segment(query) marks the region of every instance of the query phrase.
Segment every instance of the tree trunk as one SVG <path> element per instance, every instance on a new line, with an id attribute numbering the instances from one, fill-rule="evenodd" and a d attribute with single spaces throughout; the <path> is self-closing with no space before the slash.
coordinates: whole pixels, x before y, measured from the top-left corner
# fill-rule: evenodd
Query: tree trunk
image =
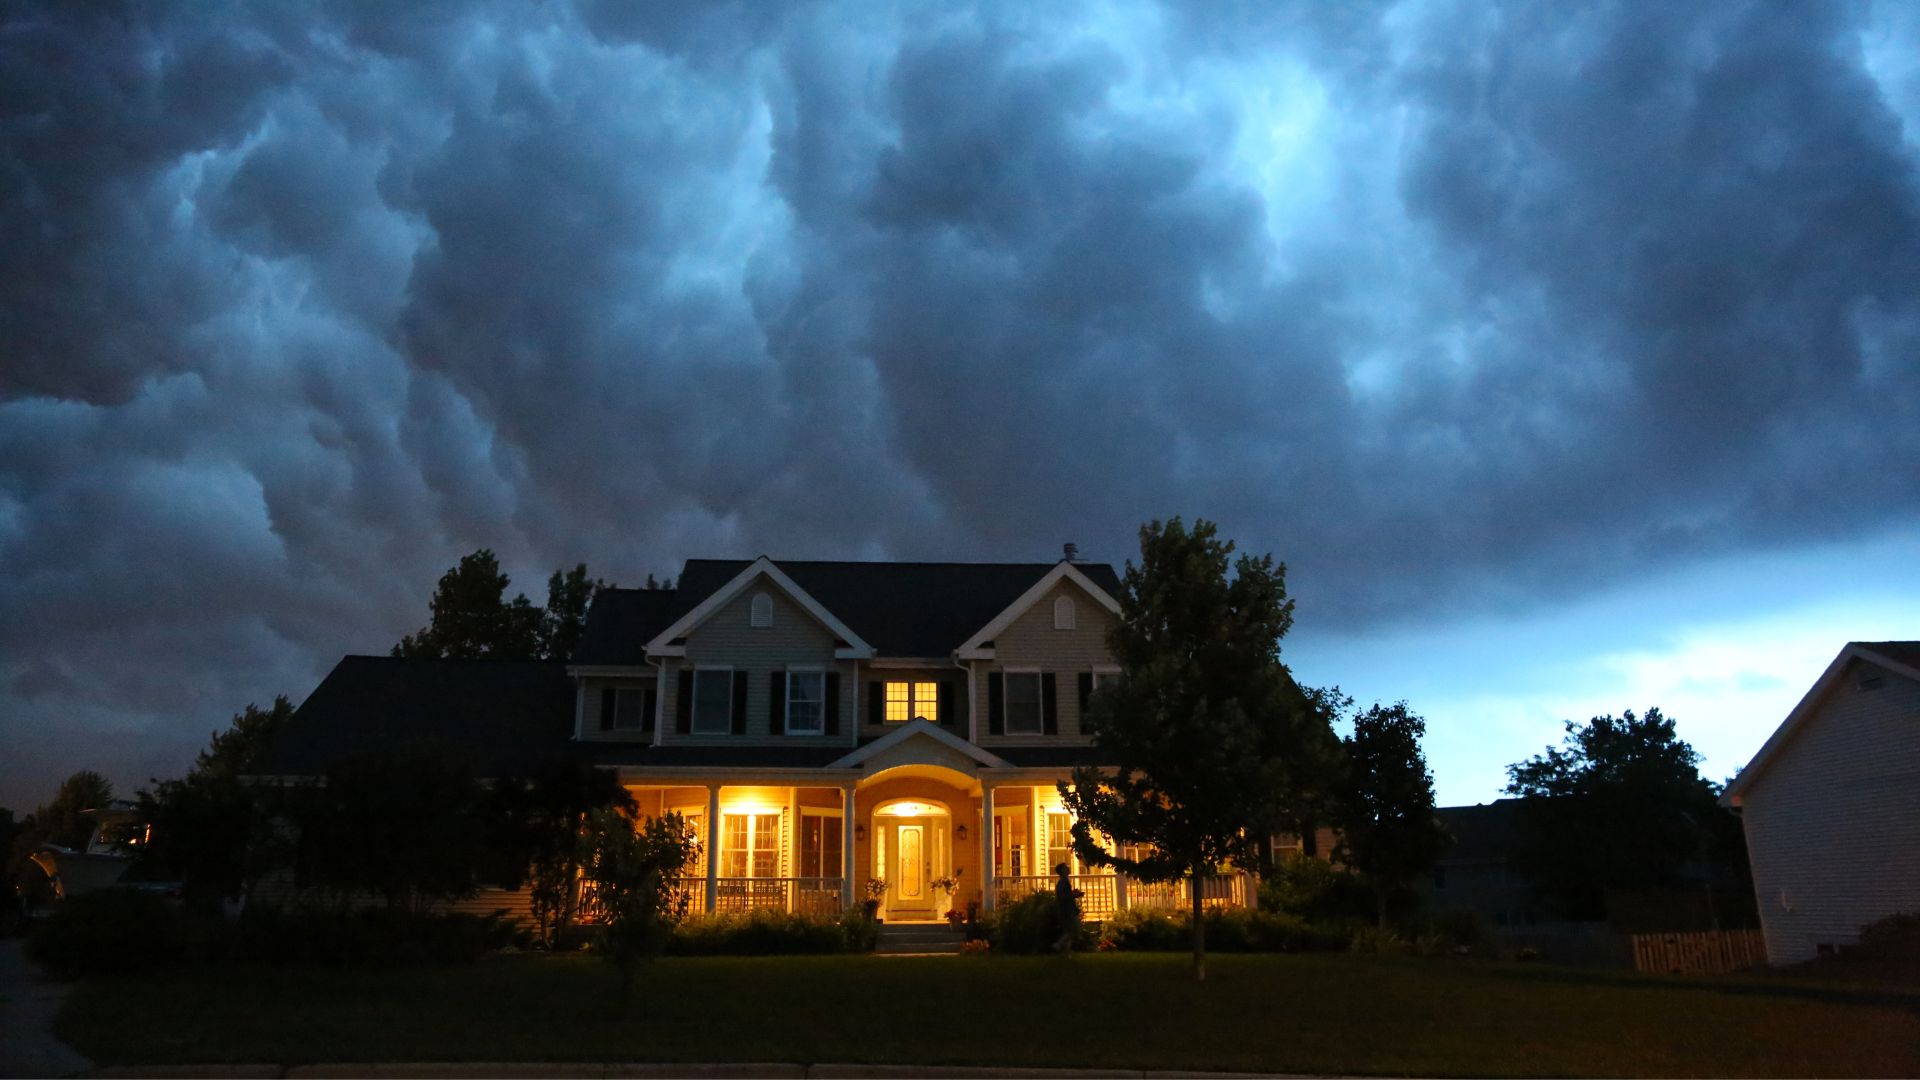
<path id="1" fill-rule="evenodd" d="M 1195 864 L 1192 871 L 1190 885 L 1190 901 L 1192 932 L 1194 970 L 1196 981 L 1206 981 L 1203 906 L 1202 901 L 1203 881 L 1200 864 Z"/>
<path id="2" fill-rule="evenodd" d="M 1386 929 L 1387 921 L 1387 889 L 1384 883 L 1375 883 L 1374 890 L 1376 901 L 1377 927 L 1382 930 Z"/>

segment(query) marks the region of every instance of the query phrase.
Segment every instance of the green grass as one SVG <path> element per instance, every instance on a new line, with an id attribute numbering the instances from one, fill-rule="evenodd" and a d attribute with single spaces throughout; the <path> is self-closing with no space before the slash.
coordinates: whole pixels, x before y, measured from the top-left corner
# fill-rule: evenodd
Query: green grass
<path id="1" fill-rule="evenodd" d="M 102 1064 L 450 1060 L 722 1061 L 843 1062 L 1219 1069 L 1422 1075 L 1912 1075 L 1920 1071 L 1920 993 L 1846 988 L 1759 977 L 1711 981 L 1651 978 L 1488 962 L 1338 955 L 1214 956 L 1208 982 L 1196 985 L 1179 955 L 1110 954 L 1070 959 L 1001 957 L 891 958 L 872 956 L 666 959 L 647 969 L 643 999 L 618 1017 L 618 979 L 606 964 L 588 957 L 510 957 L 462 968 L 377 970 L 233 969 L 94 981 L 76 989 L 59 1021 L 58 1034 Z"/>

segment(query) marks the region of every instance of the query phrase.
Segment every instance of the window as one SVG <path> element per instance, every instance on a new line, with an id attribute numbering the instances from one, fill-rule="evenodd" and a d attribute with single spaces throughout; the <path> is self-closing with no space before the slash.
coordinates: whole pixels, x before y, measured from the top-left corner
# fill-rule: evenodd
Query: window
<path id="1" fill-rule="evenodd" d="M 625 731 L 636 731 L 651 728 L 651 718 L 646 707 L 647 691 L 641 688 L 616 689 L 614 697 L 613 729 Z"/>
<path id="2" fill-rule="evenodd" d="M 820 734 L 823 730 L 824 700 L 824 673 L 817 671 L 794 671 L 787 674 L 785 731 L 791 734 Z"/>
<path id="3" fill-rule="evenodd" d="M 1092 675 L 1092 690 L 1096 693 L 1102 690 L 1118 687 L 1121 677 L 1119 671 L 1094 671 Z"/>
<path id="4" fill-rule="evenodd" d="M 690 730 L 696 734 L 727 734 L 731 732 L 733 676 L 731 669 L 701 669 L 694 672 L 694 697 Z"/>
<path id="5" fill-rule="evenodd" d="M 1004 677 L 1005 697 L 1005 724 L 1007 734 L 1041 734 L 1043 730 L 1043 714 L 1041 696 L 1042 678 L 1038 672 L 1007 672 Z"/>
<path id="6" fill-rule="evenodd" d="M 799 876 L 825 878 L 842 876 L 843 828 L 843 818 L 836 814 L 832 815 L 805 813 L 801 819 L 801 840 Z"/>
<path id="7" fill-rule="evenodd" d="M 779 876 L 780 814 L 723 814 L 721 876 L 766 878 Z"/>
<path id="8" fill-rule="evenodd" d="M 773 607 L 771 597 L 765 593 L 759 593 L 752 598 L 750 609 L 750 626 L 755 627 L 771 627 L 773 623 Z"/>
<path id="9" fill-rule="evenodd" d="M 1065 596 L 1060 596 L 1055 599 L 1053 607 L 1054 630 L 1074 630 L 1076 626 L 1076 607 L 1072 598 Z"/>
<path id="10" fill-rule="evenodd" d="M 1027 870 L 1024 857 L 1026 845 L 1022 842 L 1027 834 L 1024 812 L 995 813 L 993 838 L 995 874 L 999 876 L 1022 876 Z"/>
<path id="11" fill-rule="evenodd" d="M 901 723 L 914 719 L 925 719 L 938 722 L 938 682 L 924 682 L 888 681 L 885 685 L 885 711 L 884 722 L 889 723 Z"/>
<path id="12" fill-rule="evenodd" d="M 1055 868 L 1063 863 L 1068 865 L 1070 873 L 1080 874 L 1084 870 L 1072 848 L 1071 823 L 1069 815 L 1064 812 L 1050 812 L 1046 815 L 1047 847 L 1047 859 L 1044 869 L 1047 874 L 1055 874 Z"/>

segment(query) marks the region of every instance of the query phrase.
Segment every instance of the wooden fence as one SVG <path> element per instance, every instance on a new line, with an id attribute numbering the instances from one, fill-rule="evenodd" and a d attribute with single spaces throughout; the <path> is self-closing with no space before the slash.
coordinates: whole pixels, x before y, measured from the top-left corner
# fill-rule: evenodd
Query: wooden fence
<path id="1" fill-rule="evenodd" d="M 1761 966 L 1767 962 L 1762 932 L 1756 929 L 1728 931 L 1632 935 L 1631 939 L 1635 970 L 1643 972 L 1682 974 L 1704 974 L 1733 972 Z"/>

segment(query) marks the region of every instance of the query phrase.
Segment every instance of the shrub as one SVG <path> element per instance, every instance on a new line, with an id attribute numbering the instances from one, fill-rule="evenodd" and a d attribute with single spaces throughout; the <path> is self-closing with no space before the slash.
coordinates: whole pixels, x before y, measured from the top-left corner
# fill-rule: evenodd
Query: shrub
<path id="1" fill-rule="evenodd" d="M 1920 912 L 1906 912 L 1887 916 L 1861 928 L 1855 950 L 1859 955 L 1877 958 L 1920 960 Z"/>
<path id="2" fill-rule="evenodd" d="M 757 909 L 749 913 L 691 917 L 679 921 L 667 943 L 667 953 L 678 955 L 772 955 L 817 954 L 870 951 L 878 938 L 879 924 L 855 914 L 835 918 Z"/>
<path id="3" fill-rule="evenodd" d="M 186 940 L 180 915 L 169 901 L 156 894 L 131 889 L 113 888 L 77 896 L 60 903 L 48 918 L 34 928 L 27 945 L 28 955 L 60 979 L 111 973 L 149 970 L 176 964 L 185 959 Z"/>
<path id="4" fill-rule="evenodd" d="M 1062 929 L 1055 899 L 1051 893 L 1033 893 L 998 906 L 982 920 L 986 938 L 994 951 L 1014 953 L 1037 953 L 1049 951 L 1061 935 Z M 1096 935 L 1086 922 L 1082 920 L 1075 944 L 1075 950 L 1092 950 L 1097 942 Z"/>
<path id="5" fill-rule="evenodd" d="M 1313 924 L 1283 913 L 1243 909 L 1215 909 L 1205 913 L 1207 949 L 1222 952 L 1288 952 L 1339 951 L 1348 947 L 1349 932 L 1343 925 Z M 1191 948 L 1191 917 L 1185 912 L 1171 914 L 1156 910 L 1134 909 L 1113 915 L 1103 926 L 1103 937 L 1112 942 L 1114 948 L 1127 951 L 1178 951 Z"/>
<path id="6" fill-rule="evenodd" d="M 425 914 L 375 909 L 353 911 L 289 910 L 250 906 L 239 918 L 225 925 L 212 958 L 247 963 L 331 965 L 447 965 L 474 962 L 487 952 L 528 943 L 526 930 L 500 913 L 483 916 L 459 913 Z"/>
<path id="7" fill-rule="evenodd" d="M 1406 953 L 1413 950 L 1410 944 L 1398 933 L 1391 929 L 1371 927 L 1362 927 L 1353 931 L 1349 944 L 1350 950 L 1357 953 L 1392 954 Z"/>
<path id="8" fill-rule="evenodd" d="M 1258 905 L 1261 910 L 1289 914 L 1310 922 L 1373 921 L 1376 915 L 1373 894 L 1355 875 L 1320 858 L 1294 853 L 1282 860 L 1271 875 L 1261 881 L 1258 892 Z"/>

